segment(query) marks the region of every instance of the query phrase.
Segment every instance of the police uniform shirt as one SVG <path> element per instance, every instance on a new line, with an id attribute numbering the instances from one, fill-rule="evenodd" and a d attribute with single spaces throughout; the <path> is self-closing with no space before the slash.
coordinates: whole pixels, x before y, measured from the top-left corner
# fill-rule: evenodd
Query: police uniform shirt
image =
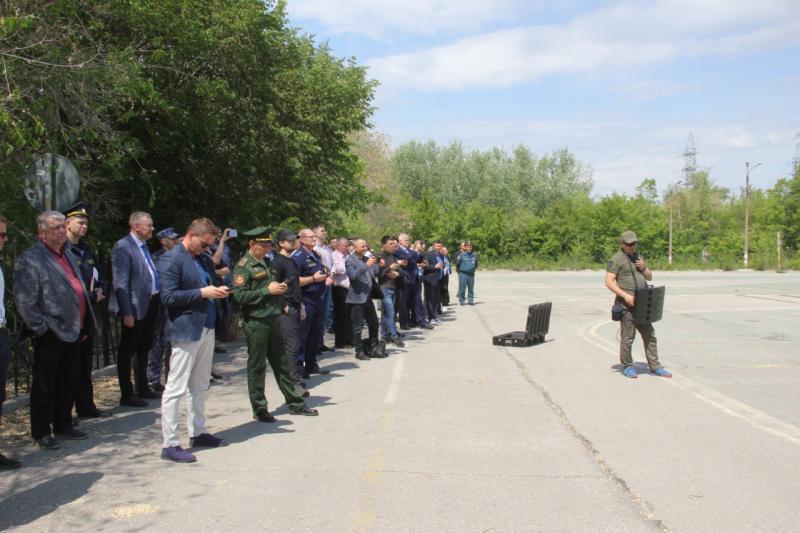
<path id="1" fill-rule="evenodd" d="M 643 273 L 638 270 L 633 262 L 629 257 L 621 251 L 618 251 L 607 264 L 607 272 L 615 274 L 617 283 L 619 287 L 629 294 L 633 294 L 637 288 L 643 288 L 647 287 L 647 281 Z"/>
<path id="2" fill-rule="evenodd" d="M 98 266 L 98 261 L 96 255 L 88 244 L 84 240 L 80 240 L 77 245 L 68 240 L 66 243 L 65 248 L 75 259 L 80 271 L 81 277 L 88 290 L 92 285 L 92 280 L 95 275 L 94 273 Z M 99 278 L 94 286 L 99 288 Z M 99 269 L 98 272 L 98 279 L 99 277 Z"/>
<path id="3" fill-rule="evenodd" d="M 302 248 L 293 254 L 292 259 L 297 267 L 297 272 L 300 277 L 306 277 L 313 276 L 316 272 L 326 273 L 325 269 L 319 257 L 315 252 L 309 252 L 304 248 Z M 325 290 L 325 280 L 318 282 L 313 282 L 305 286 L 301 287 L 302 294 L 312 299 L 317 298 L 321 298 Z"/>
<path id="4" fill-rule="evenodd" d="M 287 286 L 287 290 L 284 294 L 284 303 L 298 310 L 302 303 L 302 294 L 297 269 L 293 260 L 280 254 L 276 254 L 274 259 L 271 264 L 278 282 L 283 282 L 288 280 Z"/>

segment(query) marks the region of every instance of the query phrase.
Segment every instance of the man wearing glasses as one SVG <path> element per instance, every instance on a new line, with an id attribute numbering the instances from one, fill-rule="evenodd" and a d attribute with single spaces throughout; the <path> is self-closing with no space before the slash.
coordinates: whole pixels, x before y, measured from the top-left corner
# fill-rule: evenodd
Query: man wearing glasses
<path id="1" fill-rule="evenodd" d="M 228 445 L 226 441 L 206 432 L 204 411 L 205 397 L 209 384 L 215 339 L 216 306 L 213 300 L 227 298 L 231 291 L 227 286 L 213 287 L 213 265 L 203 259 L 202 254 L 210 248 L 219 230 L 208 218 L 198 218 L 191 223 L 180 243 L 160 258 L 158 267 L 161 284 L 160 298 L 166 312 L 164 339 L 171 344 L 170 369 L 162 400 L 162 422 L 163 444 L 161 455 L 163 459 L 184 463 L 195 462 L 195 456 L 181 447 L 177 431 L 181 398 L 186 397 L 188 404 L 187 422 L 191 447 L 216 447 Z"/>
<path id="2" fill-rule="evenodd" d="M 86 439 L 85 433 L 73 427 L 72 412 L 79 372 L 81 343 L 94 325 L 94 316 L 90 303 L 92 298 L 81 278 L 80 270 L 72 255 L 64 250 L 67 237 L 64 214 L 54 211 L 44 211 L 37 218 L 38 242 L 20 256 L 15 267 L 14 294 L 18 312 L 33 335 L 34 352 L 30 404 L 31 434 L 37 445 L 48 451 L 60 448 L 52 433 L 71 440 Z"/>
<path id="3" fill-rule="evenodd" d="M 117 358 L 118 377 L 121 395 L 120 404 L 135 407 L 147 407 L 146 398 L 160 398 L 160 394 L 150 389 L 147 377 L 148 354 L 152 346 L 158 314 L 160 281 L 156 267 L 146 243 L 153 235 L 153 220 L 148 213 L 138 211 L 131 214 L 129 218 L 130 234 L 117 241 L 112 250 L 112 267 L 113 289 L 109 303 L 109 311 L 117 313 L 123 321 Z M 131 368 L 134 355 L 137 361 L 134 371 L 137 394 L 135 394 L 131 378 Z"/>
<path id="4" fill-rule="evenodd" d="M 637 329 L 642 337 L 649 369 L 655 375 L 668 378 L 672 377 L 671 372 L 661 366 L 657 352 L 657 341 L 652 324 L 635 324 L 632 310 L 635 304 L 635 289 L 644 288 L 652 278 L 653 272 L 646 266 L 644 258 L 637 253 L 638 238 L 633 231 L 625 231 L 621 236 L 621 250 L 614 255 L 608 263 L 605 279 L 605 285 L 616 296 L 615 303 L 626 307 L 620 322 L 620 360 L 623 367 L 623 374 L 629 378 L 637 378 L 637 372 L 633 365 L 632 346 Z"/>

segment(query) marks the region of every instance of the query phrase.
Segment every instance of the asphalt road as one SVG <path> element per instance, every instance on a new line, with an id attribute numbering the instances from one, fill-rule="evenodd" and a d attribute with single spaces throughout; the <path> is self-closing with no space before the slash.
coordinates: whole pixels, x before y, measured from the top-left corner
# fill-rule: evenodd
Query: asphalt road
<path id="1" fill-rule="evenodd" d="M 247 354 L 235 344 L 217 366 L 226 373 L 226 385 L 212 386 L 207 403 L 210 429 L 231 442 L 229 447 L 199 451 L 197 464 L 173 464 L 160 459 L 160 417 L 158 405 L 144 411 L 117 407 L 115 418 L 81 424 L 91 437 L 85 441 L 64 443 L 60 452 L 44 452 L 27 445 L 11 452 L 25 462 L 23 469 L 0 475 L 0 529 L 63 531 L 428 531 L 800 531 L 800 273 L 657 273 L 654 282 L 668 287 L 664 319 L 656 324 L 661 360 L 676 376 L 671 380 L 648 375 L 639 339 L 633 353 L 642 374 L 635 381 L 621 376 L 618 366 L 617 324 L 610 321 L 611 294 L 602 286 L 603 272 L 538 273 L 478 272 L 476 306 L 453 307 L 434 332 L 411 331 L 405 349 L 393 349 L 388 359 L 357 362 L 350 351 L 329 353 L 321 362 L 333 373 L 309 380 L 319 418 L 289 417 L 270 375 L 266 386 L 277 424 L 259 424 L 250 418 L 243 368 Z M 523 329 L 528 304 L 552 300 L 553 311 L 548 342 L 528 348 L 493 347 L 492 335 Z"/>

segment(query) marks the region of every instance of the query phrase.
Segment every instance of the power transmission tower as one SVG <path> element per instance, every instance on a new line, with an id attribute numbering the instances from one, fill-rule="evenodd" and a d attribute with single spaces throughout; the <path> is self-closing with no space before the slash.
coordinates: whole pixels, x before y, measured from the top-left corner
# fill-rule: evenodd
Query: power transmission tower
<path id="1" fill-rule="evenodd" d="M 685 182 L 687 182 L 690 175 L 697 171 L 696 151 L 692 132 L 690 130 L 685 150 L 682 155 L 684 160 L 684 165 L 682 170 Z"/>

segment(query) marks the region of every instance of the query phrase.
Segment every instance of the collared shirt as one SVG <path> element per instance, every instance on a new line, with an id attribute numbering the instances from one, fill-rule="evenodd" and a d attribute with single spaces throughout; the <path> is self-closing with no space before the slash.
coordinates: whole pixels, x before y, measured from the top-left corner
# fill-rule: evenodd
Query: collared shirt
<path id="1" fill-rule="evenodd" d="M 151 296 L 159 293 L 158 284 L 158 276 L 152 257 L 143 247 L 143 245 L 146 249 L 146 243 L 139 239 L 132 231 L 130 234 L 134 240 L 151 275 Z"/>
<path id="2" fill-rule="evenodd" d="M 333 264 L 332 269 L 334 282 L 337 287 L 349 288 L 350 282 L 346 272 L 346 259 L 348 254 L 343 254 L 337 250 L 332 253 L 332 260 Z"/>
<path id="3" fill-rule="evenodd" d="M 65 254 L 66 249 L 62 248 L 61 254 L 46 246 L 47 249 L 52 253 L 59 265 L 63 270 L 68 278 L 69 282 L 75 293 L 79 303 L 80 315 L 80 324 L 83 325 L 87 311 L 87 301 L 84 295 L 83 285 L 71 265 Z"/>
<path id="4" fill-rule="evenodd" d="M 314 250 L 320 257 L 322 264 L 326 267 L 328 271 L 332 270 L 333 263 L 332 256 L 332 250 L 326 245 L 315 245 Z"/>

